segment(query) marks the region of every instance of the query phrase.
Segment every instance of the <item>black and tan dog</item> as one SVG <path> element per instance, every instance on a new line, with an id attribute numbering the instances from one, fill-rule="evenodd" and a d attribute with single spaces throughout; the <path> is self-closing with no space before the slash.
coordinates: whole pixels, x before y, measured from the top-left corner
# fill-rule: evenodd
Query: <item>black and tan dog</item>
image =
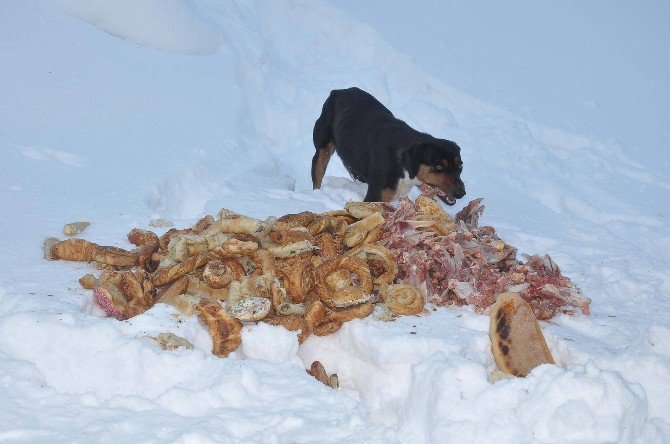
<path id="1" fill-rule="evenodd" d="M 355 87 L 342 90 L 333 90 L 323 106 L 322 112 L 315 124 L 313 135 L 316 152 L 313 158 L 311 171 L 314 190 L 320 188 L 327 165 L 333 152 L 337 152 L 346 168 L 354 178 L 368 184 L 365 201 L 388 201 L 406 194 L 413 186 L 423 184 L 431 186 L 434 193 L 450 206 L 465 195 L 465 188 L 460 176 L 462 165 L 459 146 L 451 141 L 436 138 L 413 129 L 403 121 L 398 119 L 382 104 L 367 92 Z"/>

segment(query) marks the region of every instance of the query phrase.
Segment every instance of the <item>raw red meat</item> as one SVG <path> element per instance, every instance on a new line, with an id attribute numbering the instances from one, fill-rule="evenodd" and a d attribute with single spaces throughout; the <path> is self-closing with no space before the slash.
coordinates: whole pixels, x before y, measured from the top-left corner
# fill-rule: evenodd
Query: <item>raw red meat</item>
<path id="1" fill-rule="evenodd" d="M 416 222 L 426 220 L 425 216 L 415 210 L 413 202 L 407 198 L 402 198 L 397 207 L 386 205 L 384 235 L 379 243 L 390 249 L 398 265 L 398 281 L 417 286 L 426 292 L 428 300 L 439 306 L 473 304 L 478 312 L 483 312 L 494 303 L 496 294 L 508 291 L 518 292 L 531 306 L 538 319 L 550 319 L 559 312 L 572 314 L 578 309 L 588 316 L 590 300 L 582 296 L 580 290 L 566 277 L 560 274 L 560 270 L 549 256 L 525 256 L 526 261 L 522 262 L 517 259 L 516 249 L 500 239 L 492 226 L 478 227 L 478 220 L 484 209 L 480 199 L 473 200 L 455 216 L 453 231 L 444 235 L 414 227 L 426 225 Z"/>

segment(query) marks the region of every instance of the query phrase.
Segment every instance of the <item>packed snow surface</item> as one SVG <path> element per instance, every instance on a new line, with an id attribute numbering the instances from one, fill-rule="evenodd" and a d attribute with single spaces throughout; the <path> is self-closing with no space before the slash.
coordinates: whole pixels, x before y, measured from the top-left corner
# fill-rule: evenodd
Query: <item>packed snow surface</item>
<path id="1" fill-rule="evenodd" d="M 219 34 L 217 28 L 199 17 L 188 0 L 58 0 L 65 11 L 90 23 L 111 34 L 136 44 L 166 51 L 189 54 L 211 54 L 219 49 Z"/>
<path id="2" fill-rule="evenodd" d="M 539 123 L 449 85 L 356 16 L 323 1 L 88 1 L 29 2 L 6 0 L 0 7 L 0 226 L 0 441 L 37 442 L 110 441 L 250 442 L 670 442 L 670 232 L 667 221 L 670 181 L 638 159 L 645 152 L 611 140 L 569 132 L 554 124 Z M 295 334 L 267 325 L 245 325 L 242 346 L 226 360 L 210 355 L 211 338 L 197 319 L 177 317 L 170 307 L 160 304 L 144 314 L 123 322 L 104 317 L 76 280 L 95 269 L 84 263 L 46 262 L 40 248 L 45 236 L 59 236 L 64 223 L 88 219 L 92 224 L 82 236 L 100 244 L 128 246 L 123 240 L 131 227 L 149 228 L 149 219 L 166 218 L 181 227 L 224 208 L 258 218 L 306 210 L 327 211 L 364 196 L 365 185 L 351 181 L 340 161 L 332 161 L 322 190 L 310 190 L 311 128 L 330 89 L 351 86 L 365 88 L 414 127 L 458 142 L 462 148 L 468 197 L 484 197 L 487 210 L 482 220 L 523 253 L 548 253 L 592 301 L 591 316 L 560 316 L 541 326 L 557 365 L 538 366 L 528 377 L 490 381 L 494 365 L 488 337 L 488 319 L 469 308 L 438 308 L 427 315 L 386 322 L 371 317 L 350 322 L 330 337 L 312 337 L 299 347 Z M 314 359 L 339 376 L 341 388 L 334 391 L 304 373 Z M 196 347 L 164 352 L 148 337 L 170 331 L 189 340 Z"/>

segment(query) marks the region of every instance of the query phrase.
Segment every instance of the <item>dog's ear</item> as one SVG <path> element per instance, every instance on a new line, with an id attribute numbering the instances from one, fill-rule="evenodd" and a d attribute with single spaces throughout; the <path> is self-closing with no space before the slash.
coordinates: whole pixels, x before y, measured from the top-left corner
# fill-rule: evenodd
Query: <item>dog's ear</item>
<path id="1" fill-rule="evenodd" d="M 408 172 L 410 179 L 414 179 L 417 176 L 425 148 L 425 144 L 418 144 L 411 146 L 401 153 L 401 164 L 404 169 Z"/>

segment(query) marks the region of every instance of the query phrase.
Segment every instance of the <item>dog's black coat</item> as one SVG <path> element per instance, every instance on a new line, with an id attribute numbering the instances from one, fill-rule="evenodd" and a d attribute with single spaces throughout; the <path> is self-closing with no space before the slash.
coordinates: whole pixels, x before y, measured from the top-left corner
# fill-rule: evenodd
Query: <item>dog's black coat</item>
<path id="1" fill-rule="evenodd" d="M 435 138 L 428 134 L 416 131 L 403 121 L 398 119 L 382 104 L 370 94 L 357 87 L 340 90 L 333 90 L 323 106 L 322 113 L 314 125 L 313 139 L 316 150 L 312 166 L 312 176 L 315 188 L 319 188 L 330 155 L 335 150 L 352 176 L 356 179 L 369 184 L 365 201 L 389 200 L 394 196 L 400 179 L 409 177 L 440 188 L 447 194 L 449 205 L 466 193 L 460 177 L 462 166 L 459 146 L 451 141 Z"/>

